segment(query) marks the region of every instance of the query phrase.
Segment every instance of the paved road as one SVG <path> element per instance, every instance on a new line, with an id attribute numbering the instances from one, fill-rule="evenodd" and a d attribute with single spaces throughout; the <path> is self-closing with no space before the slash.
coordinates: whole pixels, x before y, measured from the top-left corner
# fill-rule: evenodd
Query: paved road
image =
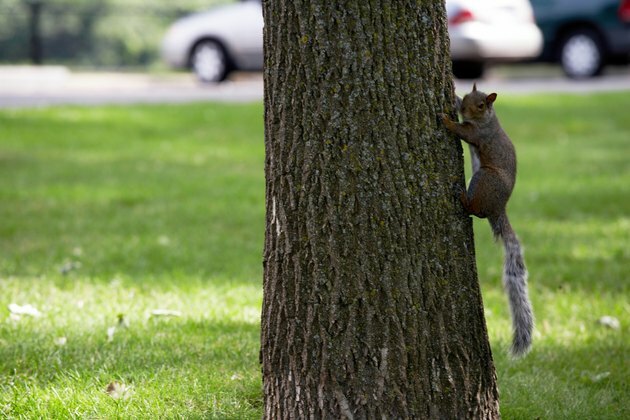
<path id="1" fill-rule="evenodd" d="M 163 75 L 135 73 L 90 73 L 72 72 L 63 67 L 0 66 L 0 108 L 49 106 L 61 104 L 79 104 L 83 105 L 149 103 L 179 103 L 201 101 L 216 101 L 237 102 L 258 101 L 262 99 L 263 91 L 262 77 L 259 73 L 237 74 L 230 80 L 220 85 L 203 85 L 197 82 L 193 76 L 188 74 L 169 74 Z M 586 81 L 576 82 L 566 79 L 556 69 L 522 66 L 492 70 L 484 80 L 479 81 L 480 87 L 505 94 L 518 94 L 540 92 L 548 93 L 563 92 L 628 91 L 630 96 L 630 70 L 624 68 L 613 70 L 604 77 Z M 464 93 L 470 90 L 471 83 L 467 81 L 457 81 L 457 92 Z"/>

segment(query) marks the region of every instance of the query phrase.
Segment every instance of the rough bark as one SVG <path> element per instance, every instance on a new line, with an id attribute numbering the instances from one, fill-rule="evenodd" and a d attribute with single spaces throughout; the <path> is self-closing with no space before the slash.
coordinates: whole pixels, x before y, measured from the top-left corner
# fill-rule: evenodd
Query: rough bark
<path id="1" fill-rule="evenodd" d="M 464 187 L 462 147 L 438 122 L 437 113 L 453 109 L 454 100 L 444 3 L 431 1 L 391 1 L 263 0 L 265 61 L 266 226 L 261 350 L 266 418 L 498 418 L 496 377 L 487 335 L 476 271 L 471 220 L 465 216 L 458 200 L 458 189 Z"/>

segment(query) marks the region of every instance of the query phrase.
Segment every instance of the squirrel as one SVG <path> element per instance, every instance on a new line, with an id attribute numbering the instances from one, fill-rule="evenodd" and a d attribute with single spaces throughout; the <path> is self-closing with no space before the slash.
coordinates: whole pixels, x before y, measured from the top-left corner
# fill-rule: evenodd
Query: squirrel
<path id="1" fill-rule="evenodd" d="M 506 205 L 514 187 L 516 175 L 516 156 L 514 147 L 510 139 L 499 123 L 493 105 L 497 97 L 496 93 L 486 94 L 477 90 L 475 82 L 471 92 L 462 99 L 457 97 L 456 107 L 463 119 L 463 123 L 456 123 L 444 114 L 439 114 L 447 129 L 469 144 L 473 169 L 473 175 L 467 191 L 461 191 L 460 199 L 466 212 L 475 216 L 488 219 L 496 240 L 501 237 L 504 247 L 505 256 L 503 275 L 503 283 L 508 296 L 513 326 L 513 340 L 510 352 L 514 357 L 522 357 L 530 350 L 534 323 L 532 307 L 528 296 L 527 283 L 528 272 L 525 265 L 522 247 L 510 223 L 506 213 Z"/>

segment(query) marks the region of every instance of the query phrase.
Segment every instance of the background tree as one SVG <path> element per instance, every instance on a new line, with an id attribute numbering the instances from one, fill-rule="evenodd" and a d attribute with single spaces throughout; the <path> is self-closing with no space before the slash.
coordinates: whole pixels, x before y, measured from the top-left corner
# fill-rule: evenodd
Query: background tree
<path id="1" fill-rule="evenodd" d="M 499 416 L 496 377 L 488 340 L 476 272 L 471 220 L 463 214 L 456 191 L 465 185 L 461 143 L 444 131 L 436 114 L 453 108 L 453 91 L 444 3 L 429 1 L 388 2 L 382 1 L 264 0 L 265 32 L 265 64 L 266 226 L 261 354 L 266 418 L 410 418 L 493 418 Z"/>
<path id="2" fill-rule="evenodd" d="M 159 62 L 159 49 L 162 38 L 169 25 L 178 18 L 186 14 L 207 9 L 222 3 L 230 3 L 236 0 L 180 0 L 176 2 L 169 0 L 1 0 L 0 5 L 0 62 L 27 62 L 31 60 L 32 43 L 31 34 L 33 3 L 37 4 L 38 20 L 38 43 L 35 47 L 44 63 L 53 64 L 92 66 L 144 66 Z"/>

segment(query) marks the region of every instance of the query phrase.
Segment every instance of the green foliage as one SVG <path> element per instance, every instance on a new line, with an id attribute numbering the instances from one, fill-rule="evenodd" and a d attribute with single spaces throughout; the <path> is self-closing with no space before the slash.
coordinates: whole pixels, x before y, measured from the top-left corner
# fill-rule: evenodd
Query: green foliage
<path id="1" fill-rule="evenodd" d="M 6 110 L 0 111 L 0 305 L 0 418 L 260 418 L 262 411 L 258 351 L 264 220 L 263 134 L 261 105 L 199 105 Z M 497 111 L 519 154 L 519 178 L 508 212 L 525 247 L 537 327 L 533 351 L 524 360 L 512 361 L 506 355 L 511 333 L 509 315 L 500 280 L 502 253 L 485 221 L 475 220 L 478 268 L 501 394 L 501 410 L 505 419 L 559 418 L 608 419 L 628 418 L 628 327 L 630 320 L 628 302 L 630 206 L 626 193 L 630 178 L 626 93 L 577 96 L 498 98 Z M 8 304 L 33 305 L 42 313 L 40 317 L 10 315 Z M 618 330 L 597 322 L 605 315 L 620 321 Z M 151 316 L 154 309 L 178 310 L 182 316 Z M 130 390 L 119 394 L 106 391 L 114 381 Z"/>
<path id="2" fill-rule="evenodd" d="M 89 66 L 137 66 L 150 64 L 158 60 L 160 42 L 168 26 L 177 18 L 189 13 L 206 9 L 229 0 L 183 0 L 175 2 L 163 0 L 41 0 L 41 31 L 45 62 Z M 29 57 L 29 45 L 30 0 L 3 0 L 0 4 L 0 62 L 27 62 Z"/>

